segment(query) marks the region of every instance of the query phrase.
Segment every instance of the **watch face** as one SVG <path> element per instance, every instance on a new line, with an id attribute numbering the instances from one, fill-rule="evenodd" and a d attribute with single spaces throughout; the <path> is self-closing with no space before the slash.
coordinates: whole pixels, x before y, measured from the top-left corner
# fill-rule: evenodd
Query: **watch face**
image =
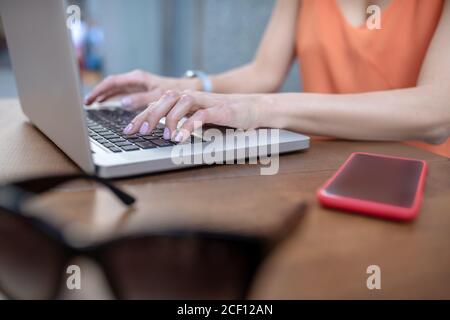
<path id="1" fill-rule="evenodd" d="M 191 78 L 195 78 L 196 77 L 196 73 L 192 70 L 188 70 L 187 72 L 186 70 L 185 77 Z"/>

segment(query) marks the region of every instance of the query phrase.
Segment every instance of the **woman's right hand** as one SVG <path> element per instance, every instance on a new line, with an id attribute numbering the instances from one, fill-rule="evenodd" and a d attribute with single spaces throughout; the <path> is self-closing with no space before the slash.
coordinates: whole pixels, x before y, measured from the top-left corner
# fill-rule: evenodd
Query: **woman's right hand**
<path id="1" fill-rule="evenodd" d="M 130 110 L 134 110 L 146 106 L 150 103 L 156 101 L 168 90 L 199 90 L 200 83 L 198 79 L 182 79 L 162 77 L 145 72 L 141 70 L 135 70 L 128 73 L 106 77 L 104 80 L 99 83 L 85 99 L 85 104 L 90 105 L 95 102 L 101 103 L 113 97 L 122 96 L 121 103 L 123 108 Z"/>

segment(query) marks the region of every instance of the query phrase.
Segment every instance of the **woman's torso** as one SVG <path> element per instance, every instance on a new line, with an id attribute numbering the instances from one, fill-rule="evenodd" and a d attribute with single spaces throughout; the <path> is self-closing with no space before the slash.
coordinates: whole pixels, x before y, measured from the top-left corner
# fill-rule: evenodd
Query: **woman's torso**
<path id="1" fill-rule="evenodd" d="M 419 75 L 427 50 L 439 21 L 443 5 L 443 0 L 375 0 L 381 9 L 379 25 L 382 29 L 377 29 L 375 15 L 370 19 L 368 27 L 363 11 L 370 3 L 366 1 L 344 0 L 302 0 L 300 12 L 297 39 L 297 50 L 300 61 L 304 90 L 308 92 L 327 93 L 356 93 L 407 88 L 416 86 Z M 436 148 L 432 151 L 450 156 L 450 139 L 446 144 Z"/>

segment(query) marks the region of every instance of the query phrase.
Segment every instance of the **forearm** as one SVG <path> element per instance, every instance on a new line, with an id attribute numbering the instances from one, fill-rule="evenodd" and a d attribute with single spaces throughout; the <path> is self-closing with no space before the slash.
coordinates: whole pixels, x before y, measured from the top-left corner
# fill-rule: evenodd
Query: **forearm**
<path id="1" fill-rule="evenodd" d="M 448 136 L 450 129 L 449 101 L 448 96 L 449 89 L 430 85 L 415 88 L 357 94 L 320 94 L 294 93 L 263 96 L 261 117 L 258 121 L 260 126 L 283 128 L 315 135 L 329 136 L 346 139 L 369 140 L 423 140 L 434 143 L 439 143 Z"/>
<path id="2" fill-rule="evenodd" d="M 253 62 L 220 74 L 210 76 L 212 83 L 214 93 L 269 93 L 277 91 L 282 81 L 283 76 L 274 76 L 273 72 L 265 72 L 256 66 L 256 63 Z M 186 90 L 199 91 L 203 90 L 202 84 L 200 80 L 196 78 L 165 78 L 161 77 L 166 88 L 181 91 Z"/>
<path id="3" fill-rule="evenodd" d="M 211 77 L 213 83 L 214 93 L 269 93 L 277 91 L 277 90 L 281 81 L 279 76 L 274 75 L 274 73 L 266 73 L 257 66 L 255 62 L 253 62 L 240 67 L 221 74 L 216 75 Z"/>

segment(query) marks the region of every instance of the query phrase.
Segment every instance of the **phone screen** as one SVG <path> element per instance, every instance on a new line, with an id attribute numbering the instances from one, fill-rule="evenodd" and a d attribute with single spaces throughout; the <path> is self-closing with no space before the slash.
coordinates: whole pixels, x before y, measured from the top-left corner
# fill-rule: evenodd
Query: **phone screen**
<path id="1" fill-rule="evenodd" d="M 411 208 L 414 202 L 424 166 L 421 161 L 379 157 L 378 156 L 362 154 L 355 154 L 355 156 L 348 162 L 340 173 L 325 190 L 328 194 L 386 204 L 400 207 Z"/>

